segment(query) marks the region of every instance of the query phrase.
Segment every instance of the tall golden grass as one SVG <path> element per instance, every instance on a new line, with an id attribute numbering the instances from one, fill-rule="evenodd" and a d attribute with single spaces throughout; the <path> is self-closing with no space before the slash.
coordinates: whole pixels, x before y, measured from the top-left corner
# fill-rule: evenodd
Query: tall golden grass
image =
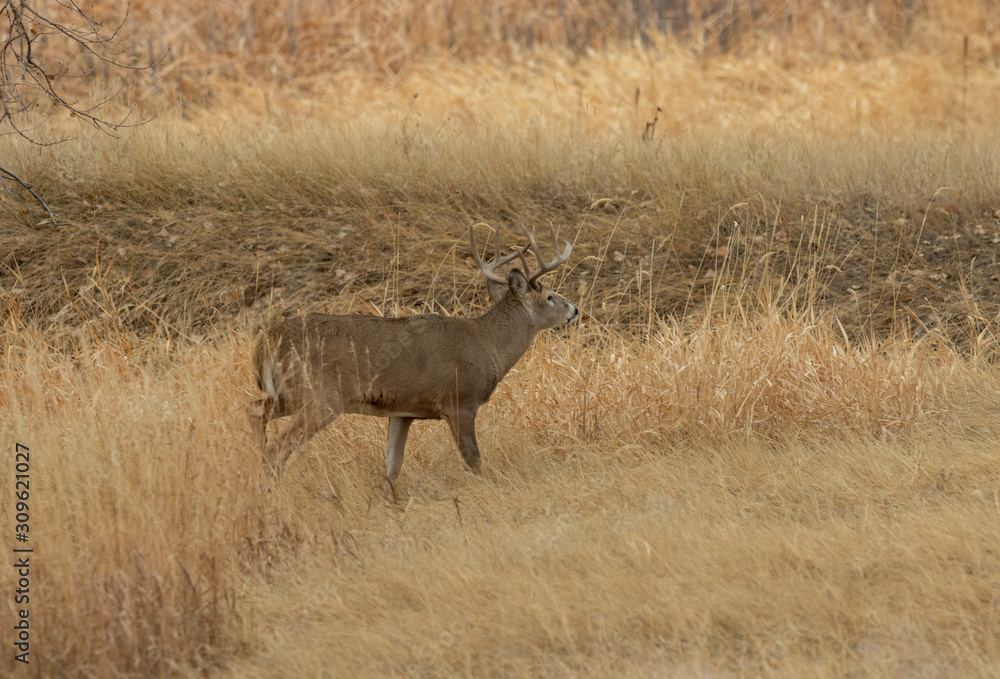
<path id="1" fill-rule="evenodd" d="M 189 87 L 210 74 L 304 82 L 346 69 L 364 70 L 385 77 L 396 77 L 416 63 L 444 58 L 471 59 L 488 55 L 506 56 L 537 48 L 556 49 L 579 56 L 626 45 L 661 46 L 668 41 L 682 42 L 700 55 L 745 54 L 757 51 L 794 58 L 806 51 L 820 58 L 866 59 L 905 47 L 921 53 L 946 51 L 969 35 L 975 58 L 993 60 L 997 46 L 992 30 L 998 18 L 996 5 L 985 1 L 940 0 L 920 2 L 843 0 L 836 3 L 791 3 L 781 0 L 669 2 L 656 0 L 630 3 L 589 0 L 570 3 L 547 0 L 503 0 L 486 3 L 464 0 L 428 4 L 406 0 L 390 4 L 374 2 L 333 3 L 316 0 L 296 0 L 280 6 L 228 1 L 207 4 L 190 0 L 167 3 L 145 0 L 124 3 L 105 0 L 85 7 L 109 29 L 126 19 L 120 38 L 121 61 L 139 64 L 155 63 L 149 75 L 155 82 L 185 81 Z M 60 49 L 59 36 L 51 36 L 49 50 Z M 71 16 L 56 6 L 52 17 Z M 62 60 L 64 64 L 74 63 L 75 52 Z"/>
<path id="2" fill-rule="evenodd" d="M 230 109 L 239 101 L 272 116 L 329 108 L 322 103 L 334 98 L 341 109 L 361 114 L 373 91 L 388 86 L 405 98 L 429 88 L 449 89 L 463 116 L 480 116 L 504 98 L 519 109 L 533 100 L 520 92 L 512 99 L 493 85 L 496 71 L 523 70 L 514 87 L 527 76 L 564 93 L 584 93 L 543 102 L 544 113 L 570 112 L 580 123 L 598 97 L 621 103 L 636 101 L 640 127 L 654 117 L 657 106 L 675 109 L 682 120 L 667 112 L 658 129 L 687 130 L 693 125 L 715 126 L 712 108 L 724 108 L 728 124 L 738 124 L 749 114 L 743 103 L 763 95 L 773 106 L 767 113 L 773 123 L 824 127 L 832 116 L 866 121 L 888 116 L 886 130 L 909 111 L 894 104 L 902 93 L 924 118 L 948 118 L 956 106 L 975 108 L 981 97 L 994 98 L 992 86 L 969 78 L 994 67 L 1000 49 L 994 27 L 1000 20 L 1000 11 L 992 2 L 849 0 L 833 3 L 793 3 L 775 0 L 744 2 L 560 2 L 524 0 L 483 3 L 459 0 L 433 4 L 413 2 L 332 4 L 323 0 L 293 0 L 280 6 L 241 2 L 104 2 L 88 4 L 86 10 L 104 23 L 106 35 L 124 21 L 107 56 L 116 63 L 141 69 L 129 72 L 99 62 L 56 34 L 46 35 L 35 51 L 58 77 L 52 83 L 71 101 L 85 107 L 116 93 L 138 108 L 133 123 L 178 107 L 188 116 L 203 108 Z M 449 87 L 449 81 L 464 65 L 477 88 Z M 57 5 L 49 16 L 75 26 L 81 20 Z M 943 80 L 960 96 L 939 91 Z M 615 118 L 634 124 L 635 114 Z M 631 50 L 642 58 L 620 59 Z M 601 65 L 602 57 L 619 63 Z"/>
<path id="3" fill-rule="evenodd" d="M 371 418 L 345 418 L 298 455 L 283 483 L 270 493 L 239 405 L 255 397 L 244 358 L 251 338 L 240 329 L 212 344 L 84 341 L 70 355 L 25 332 L 8 342 L 1 374 L 6 437 L 32 449 L 33 618 L 37 676 L 166 675 L 189 668 L 226 667 L 234 677 L 295 673 L 542 674 L 670 671 L 839 675 L 857 672 L 990 672 L 996 669 L 1000 618 L 996 466 L 997 369 L 959 355 L 940 342 L 905 339 L 852 346 L 830 322 L 771 308 L 735 307 L 699 323 L 658 323 L 644 338 L 595 327 L 541 338 L 485 409 L 479 433 L 488 469 L 482 481 L 465 474 L 441 425 L 417 427 L 399 485 L 400 504 L 386 505 L 379 492 L 383 427 Z M 11 456 L 4 456 L 4 475 L 12 477 Z"/>

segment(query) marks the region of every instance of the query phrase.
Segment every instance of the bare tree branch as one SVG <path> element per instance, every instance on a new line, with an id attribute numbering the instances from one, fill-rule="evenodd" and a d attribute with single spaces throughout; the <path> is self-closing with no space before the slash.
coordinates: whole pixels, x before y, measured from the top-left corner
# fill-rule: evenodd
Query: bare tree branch
<path id="1" fill-rule="evenodd" d="M 105 30 L 103 24 L 85 12 L 74 2 L 57 4 L 70 12 L 73 18 L 81 21 L 80 25 L 74 25 L 51 18 L 37 10 L 29 0 L 0 0 L 0 28 L 6 36 L 0 43 L 0 125 L 9 125 L 14 132 L 24 133 L 26 129 L 23 120 L 45 100 L 109 134 L 122 127 L 142 123 L 128 123 L 128 116 L 116 121 L 101 117 L 99 113 L 101 106 L 117 96 L 117 91 L 94 106 L 84 107 L 70 101 L 57 84 L 60 79 L 91 77 L 101 64 L 128 71 L 143 70 L 149 66 L 128 64 L 118 59 L 116 49 L 120 32 L 129 14 L 110 30 Z M 79 55 L 71 64 L 49 65 L 37 54 L 36 45 L 45 46 L 57 40 L 62 41 L 61 47 Z"/>
<path id="2" fill-rule="evenodd" d="M 83 9 L 73 0 L 54 0 L 55 14 L 43 13 L 35 6 L 36 0 L 0 0 L 0 136 L 16 135 L 26 142 L 38 146 L 47 146 L 68 140 L 67 135 L 55 140 L 46 140 L 40 133 L 53 113 L 43 113 L 44 104 L 48 104 L 53 111 L 64 110 L 71 116 L 113 137 L 120 128 L 141 125 L 146 121 L 131 122 L 134 106 L 119 118 L 110 119 L 102 115 L 102 107 L 120 95 L 123 86 L 118 78 L 109 84 L 109 91 L 95 103 L 81 104 L 71 99 L 59 82 L 69 79 L 86 79 L 95 75 L 101 66 L 127 71 L 145 70 L 150 66 L 129 64 L 120 60 L 118 47 L 120 33 L 128 17 L 128 9 L 120 21 L 107 30 L 99 19 Z M 0 178 L 8 192 L 13 193 L 9 180 L 28 192 L 44 208 L 55 226 L 61 225 L 32 185 L 10 170 L 0 166 Z M 56 62 L 60 54 L 68 63 Z"/>
<path id="3" fill-rule="evenodd" d="M 49 206 L 40 196 L 35 190 L 34 186 L 22 179 L 17 175 L 4 167 L 0 166 L 0 180 L 11 195 L 17 197 L 15 193 L 11 191 L 7 182 L 8 179 L 12 180 L 17 183 L 30 193 L 48 214 L 54 226 L 68 226 L 68 223 L 58 222 Z"/>

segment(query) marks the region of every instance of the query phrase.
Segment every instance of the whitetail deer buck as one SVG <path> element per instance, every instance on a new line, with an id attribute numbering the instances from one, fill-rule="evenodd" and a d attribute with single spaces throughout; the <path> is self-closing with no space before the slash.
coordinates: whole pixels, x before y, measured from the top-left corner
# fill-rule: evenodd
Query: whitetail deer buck
<path id="1" fill-rule="evenodd" d="M 266 330 L 256 345 L 253 358 L 259 386 L 266 396 L 247 407 L 266 465 L 278 475 L 290 454 L 343 413 L 389 417 L 386 474 L 386 491 L 394 496 L 393 486 L 401 468 L 409 428 L 414 419 L 445 419 L 468 469 L 478 475 L 482 470 L 475 432 L 476 411 L 489 399 L 498 384 L 525 352 L 540 330 L 573 322 L 580 313 L 576 307 L 539 284 L 539 278 L 569 260 L 572 248 L 568 241 L 561 255 L 554 227 L 551 231 L 556 258 L 546 263 L 533 233 L 525 231 L 530 244 L 501 257 L 499 228 L 496 233 L 494 257 L 488 264 L 481 260 L 473 229 L 469 230 L 473 256 L 486 277 L 492 307 L 479 318 L 455 318 L 430 314 L 396 318 L 362 315 L 311 315 L 287 320 Z M 268 421 L 292 415 L 291 425 L 268 444 L 266 433 Z M 516 269 L 505 275 L 496 270 L 519 257 L 528 276 Z M 530 272 L 525 255 L 530 248 L 540 267 Z"/>

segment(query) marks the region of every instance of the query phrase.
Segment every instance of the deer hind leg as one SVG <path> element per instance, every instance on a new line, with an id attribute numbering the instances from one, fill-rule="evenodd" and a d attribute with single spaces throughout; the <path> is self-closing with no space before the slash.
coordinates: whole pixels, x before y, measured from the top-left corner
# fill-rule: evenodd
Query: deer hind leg
<path id="1" fill-rule="evenodd" d="M 250 403 L 243 409 L 250 423 L 251 431 L 258 443 L 262 454 L 266 451 L 267 443 L 267 435 L 266 431 L 268 423 L 273 420 L 290 415 L 292 411 L 283 395 L 279 395 L 277 399 L 267 397 Z"/>
<path id="2" fill-rule="evenodd" d="M 481 460 L 475 432 L 475 424 L 476 410 L 464 410 L 443 416 L 447 422 L 454 440 L 462 456 L 466 469 L 478 475 L 482 472 Z"/>
<path id="3" fill-rule="evenodd" d="M 404 417 L 389 417 L 387 451 L 385 492 L 387 496 L 394 500 L 395 496 L 394 486 L 403 462 L 404 452 L 409 429 L 414 418 Z"/>
<path id="4" fill-rule="evenodd" d="M 245 406 L 244 411 L 250 424 L 251 432 L 263 451 L 266 445 L 266 436 L 267 412 L 269 408 L 269 399 L 265 398 L 254 401 Z"/>
<path id="5" fill-rule="evenodd" d="M 334 421 L 340 415 L 339 410 L 331 408 L 321 408 L 305 407 L 299 409 L 295 414 L 290 425 L 271 442 L 266 444 L 263 453 L 265 466 L 271 469 L 274 474 L 279 477 L 288 459 L 292 453 L 311 439 L 314 435 Z"/>

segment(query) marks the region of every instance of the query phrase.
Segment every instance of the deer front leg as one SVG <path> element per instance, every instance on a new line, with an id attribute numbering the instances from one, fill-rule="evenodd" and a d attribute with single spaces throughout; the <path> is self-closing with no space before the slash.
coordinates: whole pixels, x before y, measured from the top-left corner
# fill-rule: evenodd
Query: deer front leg
<path id="1" fill-rule="evenodd" d="M 467 409 L 445 415 L 444 418 L 447 422 L 454 440 L 462 456 L 466 469 L 478 475 L 482 472 L 481 460 L 475 432 L 476 409 Z"/>
<path id="2" fill-rule="evenodd" d="M 339 414 L 335 409 L 317 409 L 307 408 L 299 411 L 294 417 L 290 425 L 274 440 L 266 444 L 264 454 L 265 467 L 269 468 L 276 477 L 280 478 L 286 462 L 289 457 L 295 450 L 304 445 L 317 433 L 335 420 Z"/>
<path id="3" fill-rule="evenodd" d="M 405 446 L 409 430 L 414 418 L 404 417 L 389 417 L 385 491 L 387 496 L 394 500 L 395 498 L 394 485 L 403 462 Z"/>

